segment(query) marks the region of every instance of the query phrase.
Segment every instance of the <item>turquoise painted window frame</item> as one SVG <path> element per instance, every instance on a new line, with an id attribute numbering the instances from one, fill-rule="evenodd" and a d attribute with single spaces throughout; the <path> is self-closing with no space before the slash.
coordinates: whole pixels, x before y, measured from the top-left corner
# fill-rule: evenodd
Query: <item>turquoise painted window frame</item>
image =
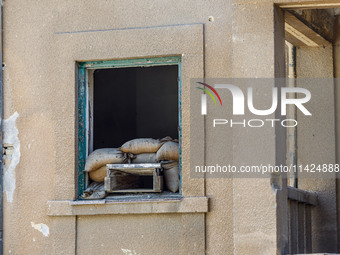
<path id="1" fill-rule="evenodd" d="M 182 111 L 181 96 L 182 92 L 181 75 L 181 56 L 171 56 L 169 57 L 141 58 L 137 59 L 106 60 L 104 61 L 95 61 L 77 62 L 78 68 L 78 110 L 77 114 L 78 124 L 78 146 L 77 151 L 78 165 L 77 169 L 78 177 L 78 198 L 86 188 L 87 182 L 87 176 L 83 171 L 87 155 L 87 125 L 88 111 L 87 107 L 88 83 L 88 70 L 91 69 L 116 68 L 131 67 L 143 67 L 173 65 L 178 65 L 178 111 L 179 121 L 178 119 L 179 127 L 179 148 L 180 155 L 179 159 L 180 173 L 180 195 L 182 188 L 181 186 L 182 182 L 182 149 Z"/>

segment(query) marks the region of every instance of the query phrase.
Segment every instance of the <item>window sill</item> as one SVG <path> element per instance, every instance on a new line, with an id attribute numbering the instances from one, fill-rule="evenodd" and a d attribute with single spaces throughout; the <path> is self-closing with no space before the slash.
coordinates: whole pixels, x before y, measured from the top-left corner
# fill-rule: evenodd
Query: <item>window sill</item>
<path id="1" fill-rule="evenodd" d="M 172 213 L 204 213 L 208 212 L 208 197 L 185 197 L 179 198 L 145 199 L 123 200 L 112 200 L 108 199 L 98 200 L 81 200 L 75 201 L 71 200 L 51 201 L 47 201 L 47 216 L 65 216 L 88 215 L 97 215 L 120 214 L 149 214 Z"/>

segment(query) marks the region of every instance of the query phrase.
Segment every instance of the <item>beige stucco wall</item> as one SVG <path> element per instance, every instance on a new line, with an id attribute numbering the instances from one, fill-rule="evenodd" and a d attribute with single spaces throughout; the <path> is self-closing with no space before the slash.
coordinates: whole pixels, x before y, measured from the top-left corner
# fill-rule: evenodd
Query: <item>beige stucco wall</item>
<path id="1" fill-rule="evenodd" d="M 190 129 L 189 92 L 190 78 L 267 77 L 284 77 L 284 64 L 283 23 L 280 11 L 276 10 L 275 23 L 273 17 L 275 11 L 273 1 L 193 1 L 128 1 L 124 0 L 114 1 L 28 1 L 13 0 L 4 2 L 4 102 L 4 118 L 13 124 L 17 113 L 15 125 L 19 132 L 16 147 L 20 146 L 20 156 L 17 152 L 12 159 L 13 165 L 6 164 L 4 210 L 4 254 L 124 254 L 124 249 L 141 254 L 245 254 L 275 254 L 278 245 L 283 250 L 286 240 L 277 240 L 276 232 L 288 233 L 283 223 L 286 216 L 286 202 L 280 199 L 280 191 L 272 188 L 269 179 L 254 180 L 238 179 L 191 179 L 189 171 L 191 161 L 189 137 Z M 77 216 L 47 216 L 47 200 L 73 200 L 75 196 L 75 173 L 76 169 L 75 146 L 76 137 L 75 106 L 75 60 L 109 59 L 177 55 L 183 55 L 183 60 L 183 178 L 183 195 L 189 197 L 209 196 L 209 213 L 193 212 L 157 214 Z M 276 129 L 265 130 L 249 133 L 224 129 L 212 137 L 209 125 L 202 123 L 206 129 L 206 140 L 196 140 L 202 157 L 194 162 L 237 164 L 244 160 L 250 163 L 264 161 L 274 163 L 284 162 L 283 151 L 284 143 L 274 141 L 284 137 L 282 130 Z M 16 137 L 14 128 L 10 128 L 5 135 Z M 259 143 L 268 149 L 258 151 Z M 219 153 L 209 150 L 213 145 Z M 209 16 L 214 16 L 214 21 L 209 23 Z M 203 132 L 199 125 L 196 132 Z M 223 136 L 223 142 L 216 139 Z M 211 122 L 207 116 L 205 123 Z"/>
<path id="2" fill-rule="evenodd" d="M 228 33 L 222 33 L 230 28 L 231 20 L 224 17 L 228 8 L 224 2 L 219 5 L 193 1 L 173 4 L 160 2 L 110 1 L 100 4 L 96 1 L 79 2 L 59 1 L 45 3 L 14 1 L 4 5 L 4 58 L 7 67 L 4 71 L 5 95 L 5 120 L 18 111 L 16 126 L 19 131 L 20 149 L 20 161 L 7 181 L 15 182 L 12 201 L 5 200 L 4 216 L 5 220 L 4 253 L 21 254 L 75 254 L 86 254 L 94 249 L 103 254 L 123 254 L 123 249 L 134 251 L 139 254 L 203 254 L 205 247 L 205 217 L 203 213 L 120 216 L 81 216 L 53 217 L 47 216 L 47 201 L 71 199 L 75 198 L 75 90 L 75 61 L 82 60 L 128 58 L 176 55 L 183 55 L 183 110 L 183 121 L 184 151 L 188 151 L 187 139 L 189 130 L 188 113 L 188 99 L 189 79 L 203 77 L 203 35 L 206 37 L 206 58 L 219 63 L 214 70 L 221 73 L 212 75 L 222 75 L 229 60 L 216 57 L 224 51 L 231 51 L 228 47 L 223 46 L 228 37 Z M 189 171 L 183 171 L 183 196 L 204 196 L 203 179 L 189 179 Z M 215 217 L 213 225 L 231 226 L 223 212 L 221 218 Z M 225 245 L 212 245 L 213 249 L 219 246 L 220 252 L 232 251 L 232 242 Z M 208 22 L 209 15 L 214 15 L 219 22 L 207 24 L 203 33 L 203 24 Z M 189 154 L 184 153 L 183 167 L 189 169 Z M 223 231 L 231 234 L 230 227 L 223 227 Z M 211 230 L 211 238 L 221 234 Z M 119 30 L 124 28 L 133 28 L 130 30 Z M 81 32 L 90 30 L 94 32 Z"/>
<path id="3" fill-rule="evenodd" d="M 315 82 L 313 80 L 297 82 L 297 86 L 306 88 L 311 92 L 313 99 L 308 104 L 308 108 L 312 113 L 312 119 L 305 116 L 299 111 L 297 113 L 297 119 L 299 123 L 297 130 L 297 155 L 298 165 L 304 165 L 312 163 L 317 164 L 335 164 L 335 151 L 334 92 L 333 67 L 333 48 L 331 44 L 326 47 L 299 47 L 297 50 L 297 74 L 298 78 L 317 78 L 321 80 Z M 327 179 L 321 176 L 311 179 L 307 178 L 303 172 L 298 182 L 298 188 L 318 192 L 319 204 L 313 209 L 312 216 L 313 227 L 312 228 L 313 236 L 312 234 L 313 251 L 318 252 L 325 251 L 336 252 L 337 239 L 336 206 L 336 186 L 335 173 L 331 174 L 327 174 Z M 319 78 L 326 78 L 322 80 Z"/>

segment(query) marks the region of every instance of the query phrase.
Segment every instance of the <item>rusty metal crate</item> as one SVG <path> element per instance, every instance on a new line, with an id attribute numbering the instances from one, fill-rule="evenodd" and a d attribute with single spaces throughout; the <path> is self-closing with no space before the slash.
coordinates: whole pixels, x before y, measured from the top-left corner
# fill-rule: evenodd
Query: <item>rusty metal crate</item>
<path id="1" fill-rule="evenodd" d="M 128 193 L 151 192 L 163 192 L 163 169 L 161 163 L 144 163 L 142 164 L 107 164 L 107 175 L 105 178 L 105 190 L 109 193 Z M 145 188 L 144 181 L 147 179 L 149 186 Z"/>

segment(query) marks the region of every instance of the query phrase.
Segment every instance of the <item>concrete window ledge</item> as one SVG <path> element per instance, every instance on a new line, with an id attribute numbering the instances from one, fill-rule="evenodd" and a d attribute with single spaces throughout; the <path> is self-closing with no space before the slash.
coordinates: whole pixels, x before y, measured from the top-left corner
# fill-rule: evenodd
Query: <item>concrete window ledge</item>
<path id="1" fill-rule="evenodd" d="M 138 200 L 117 201 L 104 199 L 102 200 L 87 200 L 75 201 L 71 200 L 49 201 L 47 203 L 47 216 L 65 216 L 88 215 L 97 215 L 120 214 L 148 214 L 171 213 L 203 213 L 208 212 L 208 197 L 182 197 L 184 198 L 170 199 L 160 199 Z"/>

